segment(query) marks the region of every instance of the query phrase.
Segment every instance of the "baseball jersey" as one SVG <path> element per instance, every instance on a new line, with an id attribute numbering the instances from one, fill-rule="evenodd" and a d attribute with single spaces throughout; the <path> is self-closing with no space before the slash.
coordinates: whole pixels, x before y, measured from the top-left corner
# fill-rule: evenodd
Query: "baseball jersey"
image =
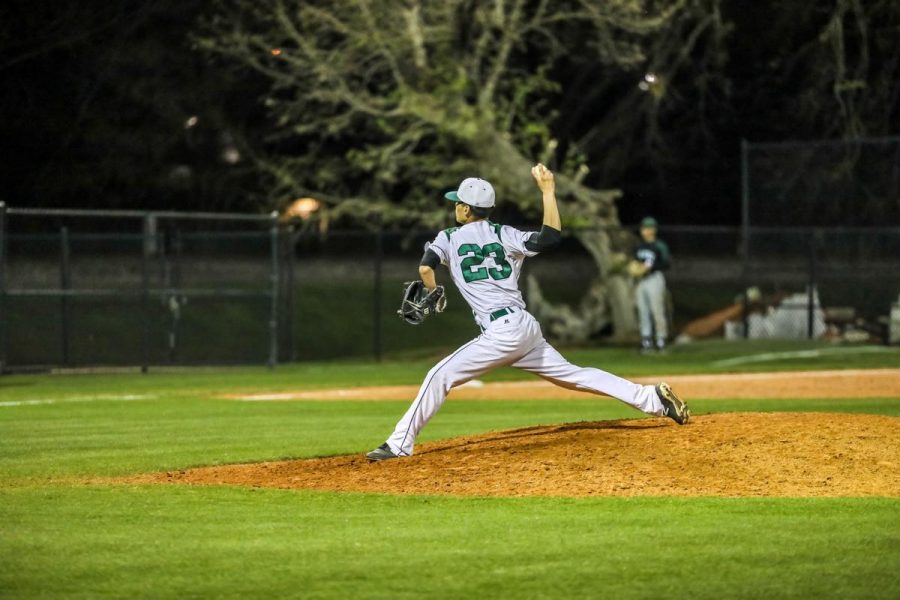
<path id="1" fill-rule="evenodd" d="M 448 268 L 453 281 L 473 311 L 477 322 L 485 328 L 490 321 L 490 314 L 503 308 L 513 307 L 524 309 L 525 303 L 518 287 L 518 281 L 524 259 L 536 255 L 536 251 L 528 250 L 525 245 L 534 232 L 522 232 L 512 227 L 481 220 L 458 227 L 454 227 L 440 232 L 429 247 Z"/>
<path id="2" fill-rule="evenodd" d="M 668 246 L 661 240 L 658 239 L 651 243 L 643 242 L 636 248 L 635 255 L 635 259 L 650 267 L 647 274 L 665 270 L 669 268 L 671 260 L 671 255 Z"/>

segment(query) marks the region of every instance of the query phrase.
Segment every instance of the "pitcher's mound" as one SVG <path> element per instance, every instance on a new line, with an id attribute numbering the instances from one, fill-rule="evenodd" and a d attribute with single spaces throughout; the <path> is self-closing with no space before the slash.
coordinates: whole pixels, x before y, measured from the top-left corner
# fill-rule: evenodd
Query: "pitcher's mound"
<path id="1" fill-rule="evenodd" d="M 635 496 L 639 495 L 706 496 L 900 496 L 900 418 L 859 414 L 779 413 L 729 413 L 695 417 L 689 425 L 680 427 L 666 419 L 642 419 L 543 426 L 489 433 L 419 445 L 414 456 L 372 464 L 360 455 L 200 468 L 142 476 L 130 481 L 139 482 L 240 485 L 262 487 L 411 494 L 432 494 L 482 496 Z"/>

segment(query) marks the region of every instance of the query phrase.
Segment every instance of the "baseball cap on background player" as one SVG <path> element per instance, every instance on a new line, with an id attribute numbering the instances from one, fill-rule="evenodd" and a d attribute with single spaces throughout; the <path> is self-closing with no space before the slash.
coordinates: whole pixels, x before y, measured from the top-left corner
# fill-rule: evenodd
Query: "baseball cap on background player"
<path id="1" fill-rule="evenodd" d="M 488 181 L 478 178 L 471 177 L 463 180 L 459 186 L 458 191 L 450 191 L 445 194 L 445 198 L 454 202 L 462 202 L 474 207 L 485 208 L 490 208 L 495 206 L 495 193 L 493 187 Z"/>
<path id="2" fill-rule="evenodd" d="M 658 229 L 658 223 L 656 219 L 652 217 L 648 216 L 643 219 L 640 224 L 640 228 Z"/>

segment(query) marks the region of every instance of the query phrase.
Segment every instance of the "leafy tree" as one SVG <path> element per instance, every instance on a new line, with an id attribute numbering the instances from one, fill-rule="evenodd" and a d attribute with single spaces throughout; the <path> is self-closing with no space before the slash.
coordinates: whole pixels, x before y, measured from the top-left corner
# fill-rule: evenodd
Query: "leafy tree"
<path id="1" fill-rule="evenodd" d="M 501 200 L 513 203 L 526 213 L 535 213 L 538 203 L 528 175 L 530 165 L 538 159 L 555 164 L 565 219 L 598 264 L 598 279 L 579 311 L 554 311 L 540 303 L 536 310 L 559 317 L 558 329 L 574 340 L 612 324 L 617 335 L 627 335 L 635 329 L 631 284 L 621 272 L 623 239 L 616 234 L 618 190 L 587 187 L 588 164 L 600 161 L 604 173 L 625 162 L 635 146 L 654 147 L 664 139 L 657 126 L 670 98 L 678 98 L 678 85 L 695 85 L 679 78 L 687 66 L 714 62 L 722 32 L 716 0 L 641 1 L 517 0 L 421 2 L 417 0 L 270 0 L 221 0 L 204 25 L 197 44 L 214 55 L 263 75 L 270 84 L 264 100 L 274 126 L 268 131 L 265 147 L 252 149 L 256 163 L 269 179 L 269 201 L 278 204 L 308 193 L 328 202 L 330 217 L 379 215 L 385 221 L 415 220 L 436 225 L 447 217 L 432 198 L 449 183 L 476 172 L 494 182 Z M 569 131 L 566 140 L 553 136 L 560 98 L 589 92 L 609 97 L 624 87 L 629 91 L 622 98 L 589 106 L 594 141 L 620 140 L 641 127 L 645 133 L 642 142 L 610 145 L 598 156 L 586 156 L 579 146 L 580 132 Z M 591 67 L 601 83 L 582 81 L 564 88 L 560 70 Z"/>

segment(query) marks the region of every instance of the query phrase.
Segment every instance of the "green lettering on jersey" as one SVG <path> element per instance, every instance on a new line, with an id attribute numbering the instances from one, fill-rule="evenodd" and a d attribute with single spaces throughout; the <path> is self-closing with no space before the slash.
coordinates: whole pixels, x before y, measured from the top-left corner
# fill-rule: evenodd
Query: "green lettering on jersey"
<path id="1" fill-rule="evenodd" d="M 507 279 L 512 273 L 512 266 L 507 262 L 504 249 L 501 243 L 491 243 L 486 245 L 482 249 L 483 255 L 486 257 L 490 256 L 494 259 L 495 265 L 494 269 L 489 269 L 489 274 L 492 279 L 497 280 Z"/>
<path id="2" fill-rule="evenodd" d="M 494 242 L 481 247 L 476 244 L 461 244 L 458 250 L 458 256 L 465 257 L 461 262 L 461 268 L 464 281 L 468 283 L 484 280 L 489 277 L 494 280 L 500 280 L 507 279 L 512 273 L 512 267 L 507 261 L 502 244 Z M 487 257 L 493 258 L 495 263 L 494 267 L 481 266 Z"/>

